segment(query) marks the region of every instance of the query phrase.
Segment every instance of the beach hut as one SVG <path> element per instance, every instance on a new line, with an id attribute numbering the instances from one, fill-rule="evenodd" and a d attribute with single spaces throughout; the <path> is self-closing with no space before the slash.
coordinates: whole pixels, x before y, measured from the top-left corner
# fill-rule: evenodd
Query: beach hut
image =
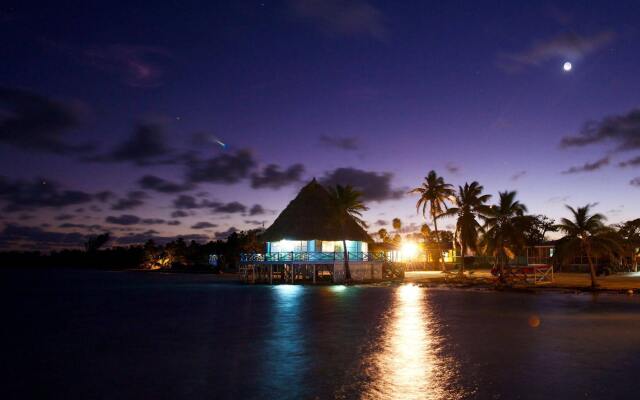
<path id="1" fill-rule="evenodd" d="M 326 280 L 337 283 L 345 280 L 343 239 L 346 241 L 347 254 L 351 276 L 354 281 L 378 280 L 382 278 L 382 265 L 385 259 L 383 253 L 373 253 L 368 250 L 372 240 L 365 230 L 349 215 L 340 215 L 333 203 L 330 193 L 314 179 L 302 189 L 260 237 L 266 242 L 265 253 L 249 253 L 241 255 L 241 273 L 246 280 L 253 281 L 285 282 Z"/>

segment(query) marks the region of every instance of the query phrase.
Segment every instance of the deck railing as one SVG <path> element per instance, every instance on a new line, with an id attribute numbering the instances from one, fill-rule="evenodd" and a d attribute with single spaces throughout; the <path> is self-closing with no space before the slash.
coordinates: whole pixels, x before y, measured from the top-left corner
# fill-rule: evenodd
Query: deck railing
<path id="1" fill-rule="evenodd" d="M 240 253 L 240 262 L 243 264 L 283 264 L 287 263 L 308 264 L 331 264 L 344 261 L 344 252 L 274 252 L 270 253 Z M 384 262 L 388 261 L 387 257 L 384 252 L 348 252 L 348 260 L 354 262 Z"/>

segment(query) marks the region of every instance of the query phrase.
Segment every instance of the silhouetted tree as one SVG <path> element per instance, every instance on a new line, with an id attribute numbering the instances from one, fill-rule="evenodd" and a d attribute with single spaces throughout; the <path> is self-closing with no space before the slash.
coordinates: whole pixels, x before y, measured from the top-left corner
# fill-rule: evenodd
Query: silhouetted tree
<path id="1" fill-rule="evenodd" d="M 443 177 L 438 176 L 436 172 L 431 170 L 425 178 L 421 186 L 413 189 L 409 192 L 419 194 L 420 196 L 416 204 L 416 211 L 419 212 L 422 207 L 422 214 L 426 219 L 427 208 L 434 224 L 435 238 L 436 244 L 438 249 L 438 253 L 436 263 L 440 264 L 442 272 L 445 269 L 444 260 L 442 260 L 442 251 L 439 238 L 437 221 L 447 209 L 447 202 L 451 200 L 454 194 L 453 186 L 445 182 Z"/>

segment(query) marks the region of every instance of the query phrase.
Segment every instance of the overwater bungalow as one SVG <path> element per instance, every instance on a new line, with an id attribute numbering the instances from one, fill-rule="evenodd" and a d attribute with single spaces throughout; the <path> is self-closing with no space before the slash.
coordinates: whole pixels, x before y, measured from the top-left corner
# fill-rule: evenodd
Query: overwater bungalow
<path id="1" fill-rule="evenodd" d="M 369 246 L 373 241 L 367 232 L 349 215 L 340 215 L 333 203 L 330 193 L 314 179 L 306 185 L 264 232 L 261 237 L 266 243 L 265 253 L 241 253 L 240 262 L 240 273 L 245 281 L 270 283 L 287 282 L 307 282 L 311 283 L 324 282 L 340 283 L 345 281 L 345 254 L 342 240 L 346 241 L 348 263 L 352 280 L 357 282 L 382 280 L 382 268 L 387 259 L 384 252 L 369 252 Z"/>

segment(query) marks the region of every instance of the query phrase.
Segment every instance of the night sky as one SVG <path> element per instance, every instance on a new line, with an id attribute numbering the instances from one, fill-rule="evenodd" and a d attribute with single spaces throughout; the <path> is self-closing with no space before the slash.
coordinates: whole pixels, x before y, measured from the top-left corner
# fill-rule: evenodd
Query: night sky
<path id="1" fill-rule="evenodd" d="M 405 193 L 433 169 L 455 185 L 478 179 L 489 194 L 512 188 L 531 211 L 557 218 L 567 214 L 563 204 L 578 206 L 592 203 L 614 223 L 640 216 L 640 1 L 514 2 L 456 2 L 342 0 L 103 2 L 8 1 L 0 5 L 0 242 L 2 248 L 39 248 L 78 245 L 86 235 L 110 231 L 119 245 L 180 236 L 201 240 L 224 238 L 229 232 L 267 226 L 312 176 L 326 183 L 351 183 L 364 189 L 371 231 L 389 227 L 391 218 L 400 217 L 409 231 L 424 221 L 415 212 L 415 197 Z"/>

